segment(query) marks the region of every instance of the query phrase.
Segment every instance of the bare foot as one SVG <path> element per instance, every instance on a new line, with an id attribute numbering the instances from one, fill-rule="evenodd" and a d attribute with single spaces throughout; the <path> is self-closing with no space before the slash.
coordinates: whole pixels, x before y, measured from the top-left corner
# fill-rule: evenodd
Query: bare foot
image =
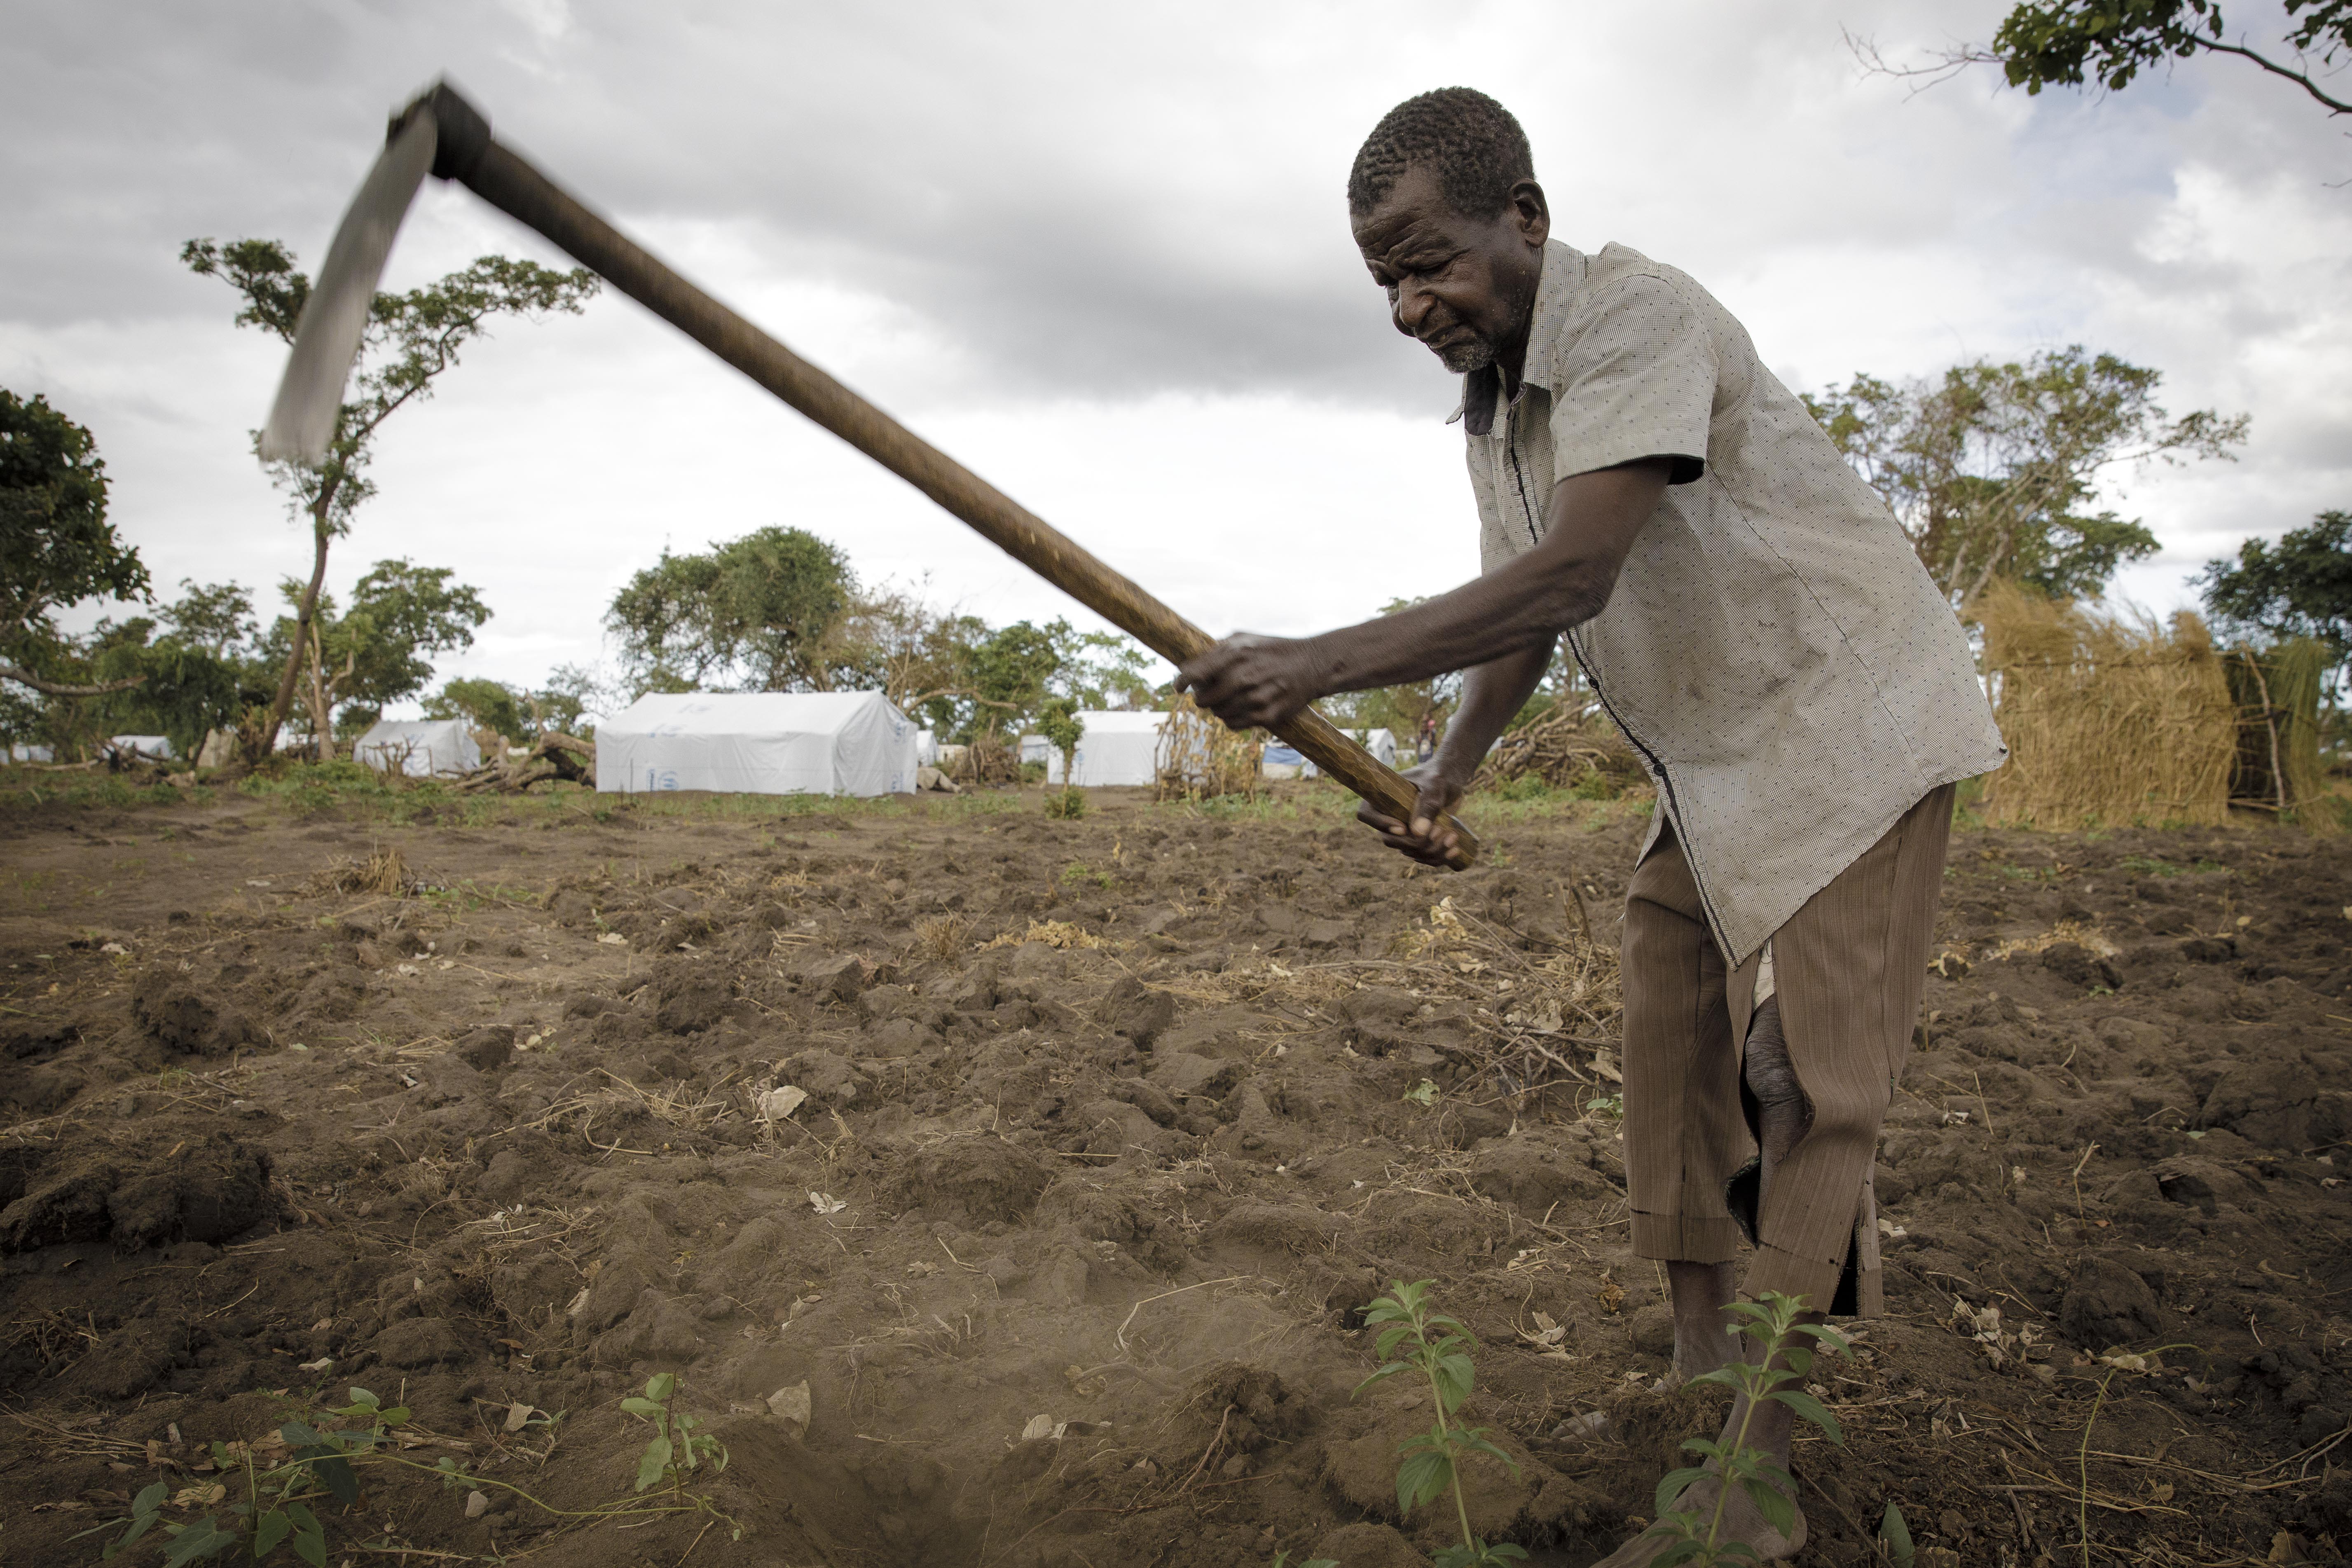
<path id="1" fill-rule="evenodd" d="M 1736 1542 L 1747 1543 L 1763 1563 L 1791 1559 L 1805 1544 L 1807 1530 L 1801 1509 L 1786 1536 L 1768 1522 L 1743 1492 L 1736 1489 L 1724 1506 L 1718 1546 Z M 1654 1525 L 1596 1564 L 1594 1568 L 1641 1568 L 1665 1552 L 1679 1537 L 1669 1531 Z M 1696 1513 L 1703 1521 L 1713 1517 L 1721 1488 L 1720 1481 L 1711 1477 L 1695 1483 L 1676 1500 L 1675 1512 Z"/>
<path id="2" fill-rule="evenodd" d="M 1732 1264 L 1703 1264 L 1676 1261 L 1665 1263 L 1676 1334 L 1673 1363 L 1668 1372 L 1650 1385 L 1652 1394 L 1667 1394 L 1737 1358 L 1738 1345 L 1723 1311 L 1734 1294 L 1734 1271 Z M 1585 1412 L 1559 1424 L 1549 1436 L 1555 1442 L 1592 1442 L 1612 1437 L 1615 1425 L 1604 1411 Z"/>

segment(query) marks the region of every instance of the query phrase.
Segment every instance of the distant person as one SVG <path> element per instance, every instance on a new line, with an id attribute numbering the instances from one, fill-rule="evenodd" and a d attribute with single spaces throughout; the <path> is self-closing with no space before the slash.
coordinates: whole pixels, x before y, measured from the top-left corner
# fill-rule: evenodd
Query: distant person
<path id="1" fill-rule="evenodd" d="M 1870 1173 L 1920 1002 L 1957 782 L 1997 767 L 2006 756 L 1962 630 L 1891 513 L 1762 361 L 1739 321 L 1690 277 L 1616 243 L 1587 254 L 1557 239 L 1522 128 L 1496 100 L 1458 87 L 1409 100 L 1383 117 L 1358 154 L 1347 185 L 1354 237 L 1395 321 L 1460 376 L 1470 479 L 1481 521 L 1484 576 L 1404 611 L 1305 639 L 1236 635 L 1184 665 L 1179 681 L 1232 726 L 1279 724 L 1319 697 L 1465 672 L 1459 704 L 1434 756 L 1411 773 L 1420 790 L 1410 823 L 1364 806 L 1359 816 L 1410 858 L 1440 864 L 1456 839 L 1444 824 L 1489 747 L 1543 678 L 1562 637 L 1658 788 L 1658 807 L 1629 887 L 1623 940 L 1623 1125 L 1633 1252 L 1665 1264 L 1675 1313 L 1675 1373 L 1686 1379 L 1736 1357 L 1723 1310 L 1734 1292 L 1800 1296 L 1816 1313 L 1877 1314 L 1882 1289 Z M 1735 1489 L 1727 1529 L 1767 1561 L 1790 1557 L 1804 1541 L 1801 1514 L 1785 1537 Z M 1758 1413 L 1748 1436 L 1787 1465 L 1791 1413 L 1775 1404 Z M 1665 1544 L 1655 1531 L 1624 1544 L 1602 1568 L 1648 1563 Z M 1680 1506 L 1714 1508 L 1717 1487 L 1706 1479 Z M 1733 1268 L 1743 1230 L 1755 1245 L 1742 1274 Z M 1333 517 L 1336 545 L 1355 525 Z"/>
<path id="2" fill-rule="evenodd" d="M 1435 713 L 1433 710 L 1425 712 L 1421 723 L 1418 748 L 1418 761 L 1427 763 L 1435 756 L 1437 746 L 1437 731 Z"/>

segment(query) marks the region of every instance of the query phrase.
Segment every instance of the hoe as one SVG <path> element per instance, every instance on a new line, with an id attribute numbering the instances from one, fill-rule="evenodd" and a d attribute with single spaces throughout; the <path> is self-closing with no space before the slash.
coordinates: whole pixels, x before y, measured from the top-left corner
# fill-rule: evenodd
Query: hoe
<path id="1" fill-rule="evenodd" d="M 392 242 L 426 173 L 460 183 L 552 243 L 793 407 L 906 480 L 1000 548 L 1170 661 L 1180 664 L 1212 645 L 1207 633 L 855 392 L 700 289 L 627 237 L 492 136 L 488 120 L 443 81 L 417 99 L 391 122 L 385 146 L 342 220 L 300 318 L 294 347 L 259 448 L 264 460 L 322 464 Z M 1412 816 L 1416 790 L 1311 708 L 1274 732 L 1381 811 L 1399 821 Z M 1468 864 L 1477 840 L 1457 823 L 1456 868 Z"/>

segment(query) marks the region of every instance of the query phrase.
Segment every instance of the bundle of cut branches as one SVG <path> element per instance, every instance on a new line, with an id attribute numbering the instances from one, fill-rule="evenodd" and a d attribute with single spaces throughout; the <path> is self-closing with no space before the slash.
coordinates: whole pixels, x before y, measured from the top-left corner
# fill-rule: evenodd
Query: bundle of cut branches
<path id="1" fill-rule="evenodd" d="M 965 786 L 1019 783 L 1022 777 L 1019 747 L 993 729 L 983 730 L 951 760 L 943 763 L 940 770 L 950 780 Z"/>
<path id="2" fill-rule="evenodd" d="M 455 786 L 461 794 L 488 791 L 520 792 L 537 783 L 558 778 L 592 786 L 596 783 L 593 743 L 562 731 L 551 731 L 541 734 L 528 749 L 509 752 L 502 758 L 488 762 L 459 779 Z"/>
<path id="3" fill-rule="evenodd" d="M 1597 711 L 1597 704 L 1589 700 L 1581 703 L 1561 702 L 1529 723 L 1505 733 L 1491 751 L 1474 779 L 1473 790 L 1486 790 L 1506 782 L 1532 775 L 1555 787 L 1570 787 L 1595 771 L 1628 782 L 1639 775 L 1639 763 L 1621 736 Z"/>

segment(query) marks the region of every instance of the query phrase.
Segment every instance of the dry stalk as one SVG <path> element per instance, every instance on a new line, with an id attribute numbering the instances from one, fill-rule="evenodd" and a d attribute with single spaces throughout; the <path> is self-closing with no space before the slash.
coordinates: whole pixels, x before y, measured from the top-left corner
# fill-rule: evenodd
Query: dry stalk
<path id="1" fill-rule="evenodd" d="M 1189 694 L 1175 699 L 1160 734 L 1156 763 L 1155 799 L 1194 801 L 1229 795 L 1255 797 L 1260 785 L 1259 748 L 1253 731 L 1230 731 L 1221 721 L 1201 710 Z"/>

